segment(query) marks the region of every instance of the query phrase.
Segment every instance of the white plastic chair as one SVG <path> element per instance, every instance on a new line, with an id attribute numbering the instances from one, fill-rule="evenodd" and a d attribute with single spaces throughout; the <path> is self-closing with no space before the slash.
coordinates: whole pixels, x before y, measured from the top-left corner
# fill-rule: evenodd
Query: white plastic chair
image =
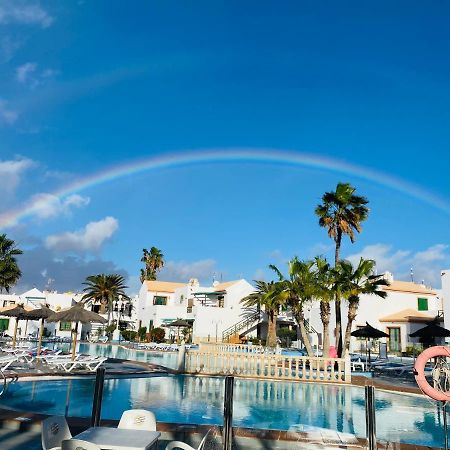
<path id="1" fill-rule="evenodd" d="M 60 416 L 53 416 L 46 419 L 42 422 L 42 432 L 41 437 L 43 450 L 53 450 L 60 449 L 62 444 L 63 440 L 71 439 L 72 435 L 68 426 L 67 422 L 65 418 Z"/>
<path id="2" fill-rule="evenodd" d="M 76 439 L 72 439 L 68 440 L 64 440 L 62 443 L 61 450 L 101 450 L 101 448 L 97 445 L 93 443 L 87 441 Z"/>
<path id="3" fill-rule="evenodd" d="M 197 449 L 195 449 L 191 446 L 181 441 L 172 441 L 168 443 L 165 449 L 166 450 L 171 450 L 175 448 L 179 448 L 185 450 L 204 450 L 205 443 L 208 436 L 211 432 L 211 428 L 205 435 L 199 445 Z"/>
<path id="4" fill-rule="evenodd" d="M 122 415 L 119 423 L 117 428 L 128 429 L 143 430 L 152 431 L 156 431 L 156 420 L 155 416 L 153 412 L 141 409 L 134 409 L 130 410 L 124 411 Z"/>

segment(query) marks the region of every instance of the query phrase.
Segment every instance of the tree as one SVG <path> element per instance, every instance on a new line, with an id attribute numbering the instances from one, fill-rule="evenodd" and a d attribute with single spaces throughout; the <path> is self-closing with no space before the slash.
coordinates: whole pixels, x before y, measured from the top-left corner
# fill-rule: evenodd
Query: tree
<path id="1" fill-rule="evenodd" d="M 155 247 L 151 247 L 150 251 L 144 248 L 143 251 L 143 255 L 141 259 L 145 266 L 145 268 L 141 269 L 141 273 L 140 277 L 141 283 L 146 280 L 156 280 L 157 276 L 157 273 L 161 270 L 164 265 L 164 256 L 161 251 Z"/>
<path id="2" fill-rule="evenodd" d="M 274 282 L 256 281 L 255 279 L 256 291 L 241 299 L 241 302 L 245 307 L 262 306 L 268 318 L 268 328 L 266 344 L 268 347 L 275 348 L 277 345 L 277 332 L 276 328 L 277 324 L 277 320 L 280 308 L 284 302 L 285 298 L 282 292 L 282 287 L 281 283 Z"/>
<path id="3" fill-rule="evenodd" d="M 389 285 L 388 281 L 381 275 L 374 275 L 375 261 L 361 258 L 356 268 L 348 261 L 340 261 L 336 270 L 337 275 L 336 282 L 340 291 L 340 295 L 348 301 L 348 317 L 344 342 L 344 350 L 349 351 L 352 326 L 357 314 L 360 296 L 364 294 L 369 295 L 375 295 L 381 298 L 386 298 L 387 294 L 381 287 Z"/>
<path id="4" fill-rule="evenodd" d="M 355 240 L 355 232 L 361 233 L 361 223 L 367 219 L 369 211 L 367 207 L 368 201 L 365 197 L 354 195 L 356 189 L 348 183 L 338 183 L 335 191 L 325 193 L 322 197 L 322 203 L 317 206 L 314 213 L 319 217 L 319 225 L 327 229 L 329 237 L 333 239 L 335 243 L 335 268 L 338 264 L 340 259 L 340 250 L 343 235 L 347 235 L 353 244 Z M 340 299 L 336 294 L 335 301 L 336 329 L 337 350 L 339 358 L 342 355 L 342 329 L 341 316 Z"/>
<path id="5" fill-rule="evenodd" d="M 16 256 L 23 254 L 23 251 L 17 248 L 14 240 L 7 238 L 6 234 L 2 234 L 0 237 L 0 294 L 4 289 L 8 294 L 11 287 L 14 286 L 22 275 L 17 263 Z"/>
<path id="6" fill-rule="evenodd" d="M 315 286 L 313 266 L 315 262 L 309 261 L 302 261 L 295 257 L 288 262 L 288 278 L 285 278 L 279 269 L 273 265 L 268 266 L 277 273 L 282 290 L 281 296 L 284 296 L 284 302 L 288 304 L 292 311 L 294 317 L 300 329 L 300 333 L 307 352 L 309 356 L 314 356 L 314 354 L 305 322 L 304 311 L 305 304 L 312 302 L 315 291 Z"/>
<path id="7" fill-rule="evenodd" d="M 330 342 L 329 335 L 329 327 L 331 311 L 331 303 L 335 296 L 333 286 L 334 288 L 334 272 L 327 261 L 321 257 L 315 257 L 315 264 L 316 268 L 315 277 L 315 282 L 314 297 L 320 301 L 320 316 L 323 328 L 323 353 L 324 357 L 327 357 L 329 353 Z"/>
<path id="8" fill-rule="evenodd" d="M 97 275 L 89 276 L 83 284 L 87 286 L 82 291 L 86 293 L 82 296 L 82 301 L 100 302 L 100 304 L 107 308 L 108 318 L 108 324 L 110 323 L 111 315 L 113 308 L 113 302 L 119 299 L 119 297 L 129 301 L 131 300 L 124 290 L 128 288 L 125 284 L 124 276 L 117 274 L 99 274 Z"/>

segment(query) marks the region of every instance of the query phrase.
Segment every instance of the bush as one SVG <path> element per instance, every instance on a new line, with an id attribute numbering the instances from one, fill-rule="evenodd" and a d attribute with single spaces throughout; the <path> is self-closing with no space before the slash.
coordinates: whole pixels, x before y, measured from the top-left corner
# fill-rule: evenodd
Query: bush
<path id="1" fill-rule="evenodd" d="M 138 333 L 136 331 L 130 330 L 123 330 L 121 333 L 123 338 L 127 341 L 134 341 L 136 338 Z"/>
<path id="2" fill-rule="evenodd" d="M 294 330 L 290 330 L 289 328 L 281 328 L 278 333 L 278 338 L 279 336 L 282 345 L 286 347 L 289 347 L 292 340 L 296 340 L 297 334 L 298 333 Z"/>
<path id="3" fill-rule="evenodd" d="M 165 330 L 162 328 L 156 327 L 149 331 L 148 336 L 151 342 L 154 342 L 159 343 L 164 342 L 165 338 Z"/>
<path id="4" fill-rule="evenodd" d="M 144 326 L 139 328 L 137 334 L 140 341 L 144 341 L 146 337 L 147 327 Z"/>

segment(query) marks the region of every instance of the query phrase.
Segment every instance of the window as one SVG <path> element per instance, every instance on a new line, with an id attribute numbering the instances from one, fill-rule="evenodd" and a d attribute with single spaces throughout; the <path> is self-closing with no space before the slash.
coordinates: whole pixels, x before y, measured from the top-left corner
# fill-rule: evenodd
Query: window
<path id="1" fill-rule="evenodd" d="M 153 329 L 153 325 L 154 321 L 152 319 L 151 321 L 150 319 L 149 324 L 148 330 L 151 331 Z"/>
<path id="2" fill-rule="evenodd" d="M 167 303 L 167 297 L 163 296 L 154 296 L 153 299 L 153 305 L 166 305 Z"/>
<path id="3" fill-rule="evenodd" d="M 418 311 L 428 311 L 428 299 L 426 298 L 418 298 Z"/>
<path id="4" fill-rule="evenodd" d="M 0 320 L 0 331 L 4 331 L 8 329 L 9 325 L 9 319 L 3 319 L 5 318 L 1 319 Z"/>
<path id="5" fill-rule="evenodd" d="M 59 330 L 62 331 L 71 331 L 72 325 L 71 327 L 72 323 L 70 322 L 60 322 L 60 325 Z"/>
<path id="6" fill-rule="evenodd" d="M 388 328 L 389 340 L 389 350 L 392 352 L 400 352 L 401 350 L 401 341 L 400 328 L 398 327 L 391 327 L 393 328 Z"/>
<path id="7" fill-rule="evenodd" d="M 224 306 L 224 298 L 225 297 L 221 296 L 219 297 L 218 298 L 218 307 L 223 308 Z"/>

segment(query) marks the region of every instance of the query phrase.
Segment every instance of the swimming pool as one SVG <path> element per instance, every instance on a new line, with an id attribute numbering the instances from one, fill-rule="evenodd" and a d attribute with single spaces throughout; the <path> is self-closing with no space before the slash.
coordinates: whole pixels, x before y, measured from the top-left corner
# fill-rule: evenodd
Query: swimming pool
<path id="1" fill-rule="evenodd" d="M 102 344 L 93 344 L 81 343 L 79 346 L 78 351 L 82 353 L 113 358 L 133 360 L 143 362 L 155 364 L 174 369 L 177 369 L 177 352 L 159 352 L 128 349 L 124 348 L 118 345 Z"/>
<path id="2" fill-rule="evenodd" d="M 330 385 L 315 383 L 293 383 L 276 381 L 235 379 L 233 426 L 267 429 L 306 431 L 325 429 L 365 436 L 364 388 L 354 386 Z M 158 421 L 179 423 L 218 424 L 223 423 L 223 377 L 168 376 L 126 379 L 109 379 L 105 382 L 102 418 L 118 419 L 124 410 L 132 408 L 145 408 L 154 411 Z M 423 397 L 376 391 L 377 435 L 379 439 L 396 442 L 442 447 L 442 417 L 438 414 L 437 407 Z M 18 382 L 10 385 L 4 396 L 0 398 L 0 406 L 19 410 L 71 416 L 90 417 L 92 404 L 94 379 L 82 379 Z"/>

